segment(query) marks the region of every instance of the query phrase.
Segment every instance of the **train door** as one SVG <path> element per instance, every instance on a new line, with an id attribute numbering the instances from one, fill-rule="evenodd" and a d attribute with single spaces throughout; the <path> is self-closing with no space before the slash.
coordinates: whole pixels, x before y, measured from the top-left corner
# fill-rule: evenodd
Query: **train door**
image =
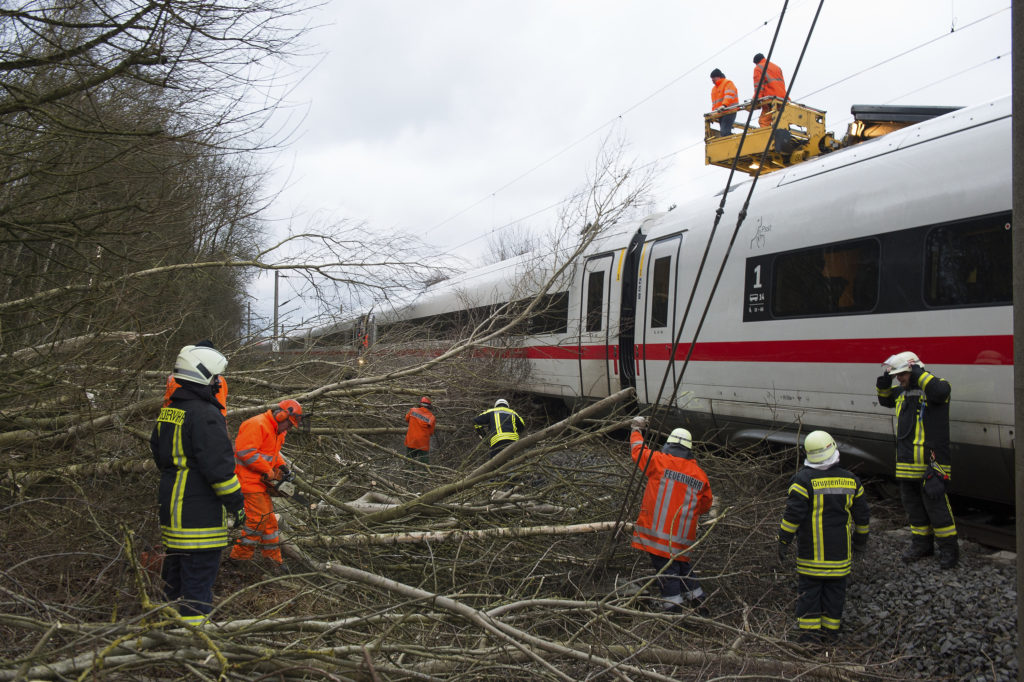
<path id="1" fill-rule="evenodd" d="M 649 245 L 642 257 L 638 279 L 638 296 L 636 337 L 637 391 L 640 400 L 651 403 L 659 399 L 667 401 L 674 385 L 676 368 L 670 355 L 677 320 L 678 296 L 677 288 L 679 255 L 683 239 L 681 234 L 658 240 Z"/>
<path id="2" fill-rule="evenodd" d="M 613 288 L 615 254 L 605 254 L 587 259 L 582 275 L 580 320 L 579 333 L 579 357 L 580 395 L 592 397 L 605 397 L 611 393 L 612 378 L 618 375 L 617 323 L 612 312 L 618 310 L 618 288 Z"/>
<path id="3" fill-rule="evenodd" d="M 620 299 L 618 350 L 620 389 L 636 387 L 635 342 L 635 333 L 638 292 L 637 285 L 638 274 L 644 242 L 644 232 L 638 228 L 622 256 L 622 260 L 617 267 L 618 286 Z"/>

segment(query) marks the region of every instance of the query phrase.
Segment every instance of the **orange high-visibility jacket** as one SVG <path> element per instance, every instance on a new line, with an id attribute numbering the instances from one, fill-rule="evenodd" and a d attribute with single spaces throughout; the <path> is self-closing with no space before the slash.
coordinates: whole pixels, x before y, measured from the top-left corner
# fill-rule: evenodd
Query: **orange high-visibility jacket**
<path id="1" fill-rule="evenodd" d="M 728 107 L 736 105 L 739 103 L 737 90 L 735 84 L 730 80 L 725 78 L 721 78 L 713 85 L 711 93 L 712 106 L 712 110 L 716 110 L 722 107 Z"/>
<path id="2" fill-rule="evenodd" d="M 235 442 L 235 468 L 243 493 L 267 492 L 267 486 L 262 477 L 264 473 L 271 478 L 277 477 L 274 470 L 278 467 L 287 465 L 280 451 L 285 439 L 286 433 L 277 433 L 278 423 L 274 417 L 272 410 L 268 411 L 244 421 L 240 426 Z"/>
<path id="3" fill-rule="evenodd" d="M 753 75 L 754 99 L 774 96 L 785 98 L 787 93 L 782 71 L 778 66 L 766 60 L 763 60 L 754 67 Z M 761 73 L 767 63 L 767 70 L 763 85 L 759 91 L 758 86 L 761 80 Z"/>
<path id="4" fill-rule="evenodd" d="M 221 413 L 226 417 L 226 402 L 228 391 L 227 380 L 221 375 L 219 378 L 219 387 L 217 392 L 214 396 L 220 406 Z M 176 380 L 173 375 L 168 375 L 163 403 L 163 407 L 168 407 L 171 401 L 171 397 L 174 391 L 181 386 Z"/>
<path id="5" fill-rule="evenodd" d="M 643 446 L 643 436 L 638 430 L 631 433 L 631 457 L 643 471 L 646 465 L 645 475 L 648 479 L 638 518 L 635 524 L 632 546 L 655 555 L 687 561 L 687 557 L 682 554 L 695 540 L 698 517 L 710 509 L 713 498 L 708 478 L 695 460 L 649 449 Z"/>
<path id="6" fill-rule="evenodd" d="M 430 444 L 430 439 L 435 430 L 436 420 L 430 410 L 424 407 L 414 407 L 409 410 L 405 416 L 405 421 L 409 423 L 405 441 L 405 447 L 429 452 Z"/>

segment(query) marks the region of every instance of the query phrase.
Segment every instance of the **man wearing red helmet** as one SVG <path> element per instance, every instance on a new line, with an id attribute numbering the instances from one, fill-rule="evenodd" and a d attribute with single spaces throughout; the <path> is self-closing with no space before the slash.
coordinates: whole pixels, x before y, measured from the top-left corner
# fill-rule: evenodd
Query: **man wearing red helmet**
<path id="1" fill-rule="evenodd" d="M 240 426 L 235 443 L 235 469 L 244 497 L 246 523 L 241 536 L 234 545 L 230 557 L 234 560 L 252 560 L 257 546 L 261 548 L 263 556 L 279 564 L 283 564 L 278 525 L 270 492 L 270 481 L 290 480 L 293 476 L 280 451 L 289 429 L 300 424 L 302 417 L 302 407 L 296 400 L 287 399 L 282 401 L 273 409 L 244 421 Z"/>
<path id="2" fill-rule="evenodd" d="M 411 408 L 404 417 L 408 425 L 405 443 L 407 450 L 407 456 L 416 458 L 425 464 L 429 463 L 430 440 L 435 430 L 436 420 L 430 409 L 432 404 L 429 397 L 423 396 L 420 401 L 418 407 Z"/>

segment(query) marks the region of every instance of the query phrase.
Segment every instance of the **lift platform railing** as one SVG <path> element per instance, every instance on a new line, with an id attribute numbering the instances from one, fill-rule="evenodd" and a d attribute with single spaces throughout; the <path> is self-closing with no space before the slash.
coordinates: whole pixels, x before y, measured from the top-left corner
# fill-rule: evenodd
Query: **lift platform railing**
<path id="1" fill-rule="evenodd" d="M 735 157 L 739 155 L 737 169 L 752 175 L 756 174 L 767 144 L 768 148 L 761 173 L 782 169 L 812 157 L 838 149 L 838 145 L 832 133 L 825 129 L 825 112 L 791 101 L 782 107 L 783 100 L 776 96 L 749 101 L 704 115 L 705 123 L 706 164 L 731 168 Z M 711 128 L 726 114 L 753 111 L 766 106 L 772 122 L 766 127 L 751 127 L 743 138 L 744 123 L 735 122 L 727 135 L 721 137 L 718 128 Z M 779 121 L 773 136 L 772 126 L 777 118 Z"/>

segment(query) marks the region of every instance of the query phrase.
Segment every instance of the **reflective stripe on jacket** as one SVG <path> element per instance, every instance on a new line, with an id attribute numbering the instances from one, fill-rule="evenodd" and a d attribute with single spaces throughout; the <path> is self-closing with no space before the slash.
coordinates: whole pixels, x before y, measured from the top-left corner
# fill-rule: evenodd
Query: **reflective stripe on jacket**
<path id="1" fill-rule="evenodd" d="M 896 409 L 896 479 L 920 479 L 924 476 L 933 451 L 939 467 L 947 476 L 951 475 L 951 462 L 949 440 L 949 407 L 951 387 L 946 380 L 936 377 L 926 370 L 915 367 L 911 373 L 912 378 L 906 390 L 900 386 L 877 388 L 878 402 L 882 406 Z"/>
<path id="2" fill-rule="evenodd" d="M 405 416 L 405 421 L 409 424 L 405 440 L 406 447 L 429 452 L 430 444 L 430 439 L 434 432 L 436 422 L 435 417 L 430 410 L 424 407 L 414 407 L 409 410 Z"/>
<path id="3" fill-rule="evenodd" d="M 269 411 L 246 420 L 240 426 L 235 442 L 235 471 L 244 493 L 267 492 L 267 486 L 263 479 L 263 474 L 273 478 L 274 469 L 287 464 L 280 452 L 286 433 L 277 433 L 278 423 L 274 417 L 273 411 Z"/>
<path id="4" fill-rule="evenodd" d="M 794 477 L 789 488 L 786 507 L 779 531 L 779 541 L 788 544 L 797 536 L 797 573 L 819 578 L 835 578 L 848 575 L 852 565 L 851 540 L 853 532 L 866 542 L 869 530 L 870 513 L 860 480 L 852 473 L 836 465 L 824 470 L 804 466 Z"/>
<path id="5" fill-rule="evenodd" d="M 711 92 L 712 110 L 716 110 L 722 107 L 728 107 L 736 105 L 739 103 L 737 90 L 735 84 L 730 80 L 721 77 L 713 86 Z"/>
<path id="6" fill-rule="evenodd" d="M 525 431 L 525 422 L 516 412 L 506 407 L 496 407 L 483 412 L 473 419 L 475 427 L 478 431 L 482 431 L 488 439 L 489 446 L 493 446 L 502 441 L 508 441 L 513 442 L 518 440 L 520 436 L 520 431 Z"/>
<path id="7" fill-rule="evenodd" d="M 229 544 L 225 508 L 236 509 L 242 506 L 242 493 L 234 469 L 233 451 L 224 420 L 208 387 L 186 383 L 173 392 L 170 406 L 162 408 L 150 438 L 151 451 L 160 473 L 159 496 L 159 514 L 163 545 L 171 550 L 196 551 L 219 549 Z"/>
<path id="8" fill-rule="evenodd" d="M 753 76 L 753 80 L 754 92 L 753 99 L 775 96 L 781 98 L 785 98 L 787 93 L 783 75 L 781 69 L 773 63 L 763 60 L 754 67 Z M 763 84 L 760 90 L 758 89 L 761 79 L 761 72 L 767 63 L 767 70 Z"/>
<path id="9" fill-rule="evenodd" d="M 713 498 L 709 481 L 705 473 L 694 459 L 652 450 L 643 446 L 643 436 L 638 430 L 631 433 L 631 456 L 648 479 L 631 543 L 633 547 L 656 555 L 686 561 L 687 557 L 681 554 L 695 541 L 698 517 L 710 509 Z"/>

